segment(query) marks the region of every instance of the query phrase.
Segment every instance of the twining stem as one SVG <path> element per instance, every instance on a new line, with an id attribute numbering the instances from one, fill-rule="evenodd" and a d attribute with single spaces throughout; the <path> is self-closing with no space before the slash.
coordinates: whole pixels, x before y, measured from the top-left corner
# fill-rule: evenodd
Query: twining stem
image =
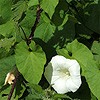
<path id="1" fill-rule="evenodd" d="M 32 39 L 33 39 L 34 35 L 34 33 L 38 24 L 40 19 L 40 15 L 42 11 L 42 8 L 41 10 L 40 5 L 38 5 L 36 15 L 36 19 L 34 24 L 32 28 L 31 27 L 31 32 L 28 38 L 27 38 L 25 33 L 24 33 L 25 39 L 27 43 L 28 46 L 30 44 Z M 8 99 L 6 100 L 11 100 L 11 98 L 13 94 L 17 81 L 20 73 L 18 71 L 14 80 L 14 84 L 13 82 L 12 87 L 8 96 Z M 23 29 L 21 28 L 23 32 L 24 32 Z"/>
<path id="2" fill-rule="evenodd" d="M 13 94 L 16 84 L 17 81 L 19 76 L 19 72 L 17 72 L 15 77 L 14 82 L 12 85 L 9 95 L 8 94 L 8 99 L 6 100 L 11 100 L 11 98 Z"/>
<path id="3" fill-rule="evenodd" d="M 32 28 L 31 29 L 31 33 L 28 39 L 28 45 L 29 45 L 34 36 L 34 33 L 39 22 L 40 18 L 40 17 L 42 10 L 40 7 L 40 5 L 38 5 L 37 9 L 36 18 L 35 22 Z"/>

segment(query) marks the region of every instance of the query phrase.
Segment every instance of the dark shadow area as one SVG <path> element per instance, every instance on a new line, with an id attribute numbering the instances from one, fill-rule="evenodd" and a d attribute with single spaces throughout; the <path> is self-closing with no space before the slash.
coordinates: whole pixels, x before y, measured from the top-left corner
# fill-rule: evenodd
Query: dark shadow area
<path id="1" fill-rule="evenodd" d="M 62 48 L 64 45 L 65 44 L 74 40 L 75 38 L 75 23 L 73 22 L 71 17 L 68 17 L 68 21 L 66 23 L 62 28 L 61 30 L 56 29 L 56 30 L 53 37 L 46 43 L 49 45 L 56 46 L 54 45 L 59 46 Z"/>
<path id="2" fill-rule="evenodd" d="M 52 19 L 52 22 L 57 26 L 61 25 L 64 19 L 65 15 L 68 10 L 68 3 L 67 5 L 66 0 L 59 0 L 59 4 L 57 6 L 55 10 L 55 14 L 54 12 Z"/>
<path id="3" fill-rule="evenodd" d="M 46 55 L 47 59 L 47 64 L 51 59 L 51 58 L 57 54 L 55 49 L 54 49 L 52 45 L 49 45 L 42 40 L 43 39 L 38 38 L 34 38 L 34 42 L 35 40 L 36 44 L 39 44 L 42 48 Z"/>

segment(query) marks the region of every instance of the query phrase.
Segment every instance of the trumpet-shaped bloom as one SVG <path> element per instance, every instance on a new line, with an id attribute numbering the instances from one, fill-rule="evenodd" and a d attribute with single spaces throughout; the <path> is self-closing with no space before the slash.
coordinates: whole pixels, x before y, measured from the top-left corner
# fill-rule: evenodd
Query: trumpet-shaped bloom
<path id="1" fill-rule="evenodd" d="M 80 86 L 82 82 L 81 82 L 80 67 L 79 63 L 75 60 L 67 59 L 65 57 L 57 55 L 58 56 L 54 56 L 49 63 L 45 69 L 45 73 L 44 74 L 47 80 L 55 90 L 57 93 L 62 94 L 69 92 L 73 91 L 72 92 L 78 91 L 77 90 Z"/>

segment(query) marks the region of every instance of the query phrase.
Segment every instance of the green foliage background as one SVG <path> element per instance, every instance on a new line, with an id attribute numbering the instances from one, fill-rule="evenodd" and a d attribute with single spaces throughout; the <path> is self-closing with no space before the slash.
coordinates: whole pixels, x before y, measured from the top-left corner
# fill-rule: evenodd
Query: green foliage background
<path id="1" fill-rule="evenodd" d="M 0 0 L 0 100 L 7 100 L 9 94 L 11 90 L 12 85 L 4 85 L 5 79 L 8 72 L 12 72 L 16 75 L 20 73 L 18 77 L 14 91 L 11 100 L 74 100 L 72 99 L 79 100 L 100 100 L 100 0 Z M 74 93 L 69 93 L 62 95 L 55 92 L 49 85 L 44 76 L 44 71 L 46 66 L 53 56 L 58 54 L 67 57 L 65 58 L 75 59 L 78 61 L 81 67 L 82 83 L 81 87 Z M 42 10 L 39 16 L 37 10 L 39 10 L 38 6 Z M 35 27 L 33 27 L 36 22 L 36 18 L 38 19 L 37 24 Z M 33 32 L 32 39 L 29 38 L 32 32 Z M 31 31 L 34 28 L 35 31 Z"/>

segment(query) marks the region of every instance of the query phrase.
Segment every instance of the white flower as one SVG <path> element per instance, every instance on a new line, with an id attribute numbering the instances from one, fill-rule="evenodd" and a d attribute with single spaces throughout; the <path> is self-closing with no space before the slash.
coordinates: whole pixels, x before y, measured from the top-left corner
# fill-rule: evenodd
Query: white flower
<path id="1" fill-rule="evenodd" d="M 45 72 L 44 74 L 48 82 L 50 83 L 57 93 L 62 94 L 69 92 L 73 91 L 72 92 L 78 91 L 77 90 L 80 86 L 82 82 L 81 82 L 80 67 L 79 63 L 75 60 L 67 59 L 65 57 L 57 55 L 58 56 L 54 56 L 51 60 L 47 67 L 45 68 Z"/>
<path id="2" fill-rule="evenodd" d="M 13 79 L 14 81 L 15 77 L 13 73 L 9 72 L 6 77 L 5 80 L 5 81 L 4 85 L 8 84 L 6 83 L 13 84 Z"/>

